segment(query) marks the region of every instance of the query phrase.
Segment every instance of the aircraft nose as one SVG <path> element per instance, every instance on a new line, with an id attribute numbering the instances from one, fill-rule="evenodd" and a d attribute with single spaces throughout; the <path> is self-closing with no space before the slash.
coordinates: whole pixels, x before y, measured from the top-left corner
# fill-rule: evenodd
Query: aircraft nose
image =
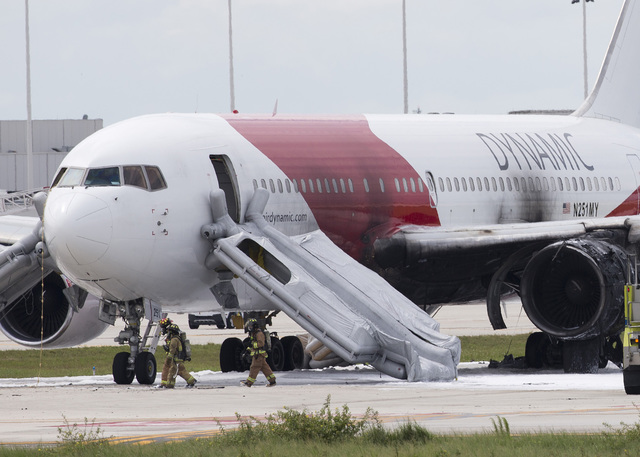
<path id="1" fill-rule="evenodd" d="M 88 265 L 100 259 L 108 250 L 112 235 L 112 214 L 106 202 L 92 195 L 74 192 L 60 195 L 50 195 L 45 208 L 44 229 L 48 250 L 59 259 L 66 259 L 65 264 Z"/>

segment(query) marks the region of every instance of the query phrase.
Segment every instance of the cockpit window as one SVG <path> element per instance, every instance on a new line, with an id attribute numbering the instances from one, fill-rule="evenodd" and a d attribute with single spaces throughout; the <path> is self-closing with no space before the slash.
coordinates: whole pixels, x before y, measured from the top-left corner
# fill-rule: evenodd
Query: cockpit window
<path id="1" fill-rule="evenodd" d="M 120 175 L 118 166 L 105 168 L 89 169 L 85 180 L 84 185 L 88 187 L 95 186 L 120 186 Z"/>
<path id="2" fill-rule="evenodd" d="M 149 181 L 151 190 L 156 190 L 163 189 L 167 187 L 166 183 L 162 174 L 158 167 L 154 166 L 144 166 Z"/>
<path id="3" fill-rule="evenodd" d="M 52 188 L 57 186 L 63 175 L 66 173 L 67 169 L 68 168 L 61 168 L 57 175 L 56 176 L 51 186 Z"/>
<path id="4" fill-rule="evenodd" d="M 56 179 L 59 187 L 69 187 L 81 185 L 86 170 L 77 168 L 70 168 L 65 171 L 61 170 Z M 61 176 L 60 175 L 61 173 L 65 173 Z"/>
<path id="5" fill-rule="evenodd" d="M 145 177 L 141 166 L 123 166 L 123 172 L 124 184 L 139 187 L 147 190 L 147 185 Z"/>

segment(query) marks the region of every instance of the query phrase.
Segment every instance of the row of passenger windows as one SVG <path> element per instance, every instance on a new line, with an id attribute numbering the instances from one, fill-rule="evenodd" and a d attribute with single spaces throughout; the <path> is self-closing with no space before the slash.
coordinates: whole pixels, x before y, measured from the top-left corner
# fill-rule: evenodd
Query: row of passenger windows
<path id="1" fill-rule="evenodd" d="M 87 169 L 81 168 L 62 168 L 56 177 L 53 182 L 52 187 L 72 187 L 77 186 L 98 187 L 128 185 L 152 191 L 163 189 L 167 187 L 166 182 L 159 168 L 155 166 L 130 165 L 128 166 L 119 166 Z"/>
<path id="2" fill-rule="evenodd" d="M 441 192 L 448 191 L 494 191 L 514 191 L 519 192 L 554 191 L 608 191 L 621 190 L 621 185 L 618 177 L 592 177 L 583 178 L 553 177 L 549 178 L 529 177 L 486 178 L 488 177 L 448 178 L 438 178 L 439 187 Z"/>
<path id="3" fill-rule="evenodd" d="M 621 190 L 621 185 L 618 177 L 571 177 L 541 177 L 511 177 L 501 178 L 489 177 L 450 178 L 438 178 L 440 192 L 481 191 L 508 191 L 525 192 L 548 191 L 608 191 Z M 354 182 L 350 179 L 322 178 L 310 179 L 295 180 L 267 179 L 253 180 L 254 190 L 260 187 L 267 189 L 274 193 L 308 192 L 313 193 L 354 193 Z M 365 177 L 361 183 L 365 192 L 371 192 L 373 185 L 378 186 L 381 192 L 392 190 L 399 192 L 425 192 L 423 180 L 411 178 L 394 178 L 390 187 L 386 185 L 382 177 L 372 183 Z M 430 177 L 429 173 L 427 177 L 429 183 Z"/>
<path id="4" fill-rule="evenodd" d="M 296 180 L 282 179 L 261 179 L 259 183 L 255 178 L 253 181 L 254 190 L 260 187 L 270 190 L 273 193 L 295 192 L 310 193 L 333 193 L 340 194 L 352 193 L 355 191 L 353 179 L 333 178 L 319 178 L 313 179 L 312 178 Z M 397 192 L 424 192 L 424 186 L 422 180 L 411 178 L 395 178 L 391 186 Z M 381 193 L 388 189 L 387 188 L 383 179 L 379 178 L 378 182 L 370 183 L 367 178 L 363 178 L 362 185 L 365 192 L 370 192 L 373 185 L 379 185 Z"/>

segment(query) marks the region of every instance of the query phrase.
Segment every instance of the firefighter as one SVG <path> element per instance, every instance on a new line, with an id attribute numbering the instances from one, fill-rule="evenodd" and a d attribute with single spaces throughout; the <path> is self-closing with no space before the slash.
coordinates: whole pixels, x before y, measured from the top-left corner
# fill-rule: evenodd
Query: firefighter
<path id="1" fill-rule="evenodd" d="M 162 334 L 167 336 L 164 348 L 167 354 L 163 368 L 160 388 L 175 388 L 175 383 L 176 375 L 180 375 L 187 383 L 187 387 L 194 387 L 197 381 L 186 369 L 184 363 L 183 343 L 179 333 L 181 333 L 179 327 L 171 321 L 171 319 L 165 317 L 159 322 L 162 329 Z"/>
<path id="2" fill-rule="evenodd" d="M 247 380 L 240 382 L 245 386 L 250 387 L 255 383 L 257 375 L 261 370 L 268 382 L 267 387 L 271 387 L 276 385 L 276 378 L 266 360 L 267 356 L 265 335 L 255 319 L 249 319 L 245 325 L 245 331 L 249 333 L 250 337 L 250 345 L 248 349 L 252 358 L 252 362 L 250 368 L 250 372 Z"/>

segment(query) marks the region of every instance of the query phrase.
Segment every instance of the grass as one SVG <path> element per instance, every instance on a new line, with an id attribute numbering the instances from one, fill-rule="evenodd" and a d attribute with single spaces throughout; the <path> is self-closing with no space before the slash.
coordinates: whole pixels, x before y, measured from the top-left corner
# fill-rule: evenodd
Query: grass
<path id="1" fill-rule="evenodd" d="M 112 373 L 112 364 L 115 354 L 122 351 L 129 351 L 127 346 L 109 346 L 89 347 L 47 350 L 41 351 L 37 349 L 1 351 L 3 362 L 0 366 L 0 378 L 48 377 L 79 376 L 91 375 L 94 366 L 96 370 L 96 375 L 106 375 Z M 187 370 L 192 371 L 212 370 L 220 371 L 219 357 L 220 345 L 209 344 L 207 345 L 192 345 L 192 361 L 187 363 Z M 161 371 L 164 360 L 165 352 L 160 348 L 156 354 L 158 367 L 158 371 Z"/>
<path id="2" fill-rule="evenodd" d="M 96 375 L 111 374 L 113 358 L 116 353 L 129 349 L 125 346 L 104 346 L 49 350 L 41 351 L 37 349 L 1 351 L 3 362 L 0 366 L 0 378 L 53 377 L 92 375 L 92 367 L 96 367 Z M 461 362 L 476 361 L 502 360 L 506 353 L 512 353 L 514 357 L 523 356 L 527 335 L 482 335 L 484 336 L 461 337 L 462 347 Z M 209 344 L 207 345 L 192 345 L 192 361 L 187 363 L 188 371 L 220 370 L 219 357 L 220 345 Z M 164 352 L 161 348 L 157 354 L 158 371 L 160 371 L 164 360 Z"/>
<path id="3" fill-rule="evenodd" d="M 384 428 L 377 419 L 377 412 L 370 409 L 361 417 L 352 416 L 347 406 L 332 409 L 329 396 L 318 412 L 298 411 L 286 408 L 261 420 L 239 417 L 240 428 L 229 431 L 222 429 L 221 433 L 210 437 L 193 439 L 180 442 L 155 443 L 146 445 L 111 444 L 100 428 L 87 419 L 80 425 L 66 422 L 59 430 L 58 446 L 43 448 L 0 448 L 0 456 L 15 457 L 39 455 L 119 457 L 123 455 L 143 457 L 172 457 L 176 455 L 230 457 L 245 457 L 259 455 L 270 457 L 329 456 L 341 457 L 364 456 L 428 456 L 445 457 L 456 456 L 495 457 L 537 457 L 541 455 L 571 457 L 581 457 L 586 455 L 613 456 L 637 455 L 640 451 L 640 422 L 630 425 L 622 424 L 617 428 L 609 426 L 607 432 L 585 435 L 559 434 L 548 433 L 512 435 L 507 420 L 501 417 L 491 418 L 494 431 L 469 435 L 438 435 L 413 422 L 400 424 L 394 429 Z"/>

